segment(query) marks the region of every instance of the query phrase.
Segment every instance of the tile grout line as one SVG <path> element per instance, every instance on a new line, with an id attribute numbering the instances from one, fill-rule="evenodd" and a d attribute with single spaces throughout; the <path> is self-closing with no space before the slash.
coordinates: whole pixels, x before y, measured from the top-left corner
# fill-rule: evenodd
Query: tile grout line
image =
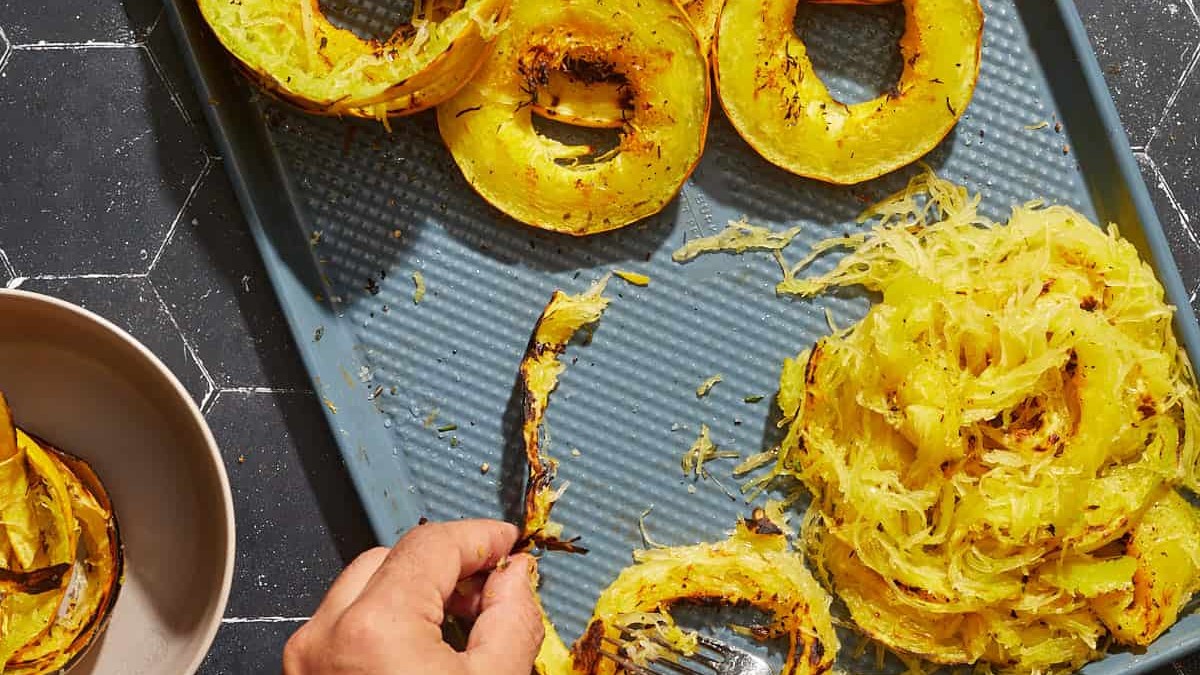
<path id="1" fill-rule="evenodd" d="M 221 394 L 222 393 L 220 389 L 211 386 L 206 393 L 199 406 L 202 416 L 206 417 L 215 405 Z"/>
<path id="2" fill-rule="evenodd" d="M 228 617 L 222 618 L 221 623 L 226 624 L 259 623 L 300 623 L 309 621 L 310 617 L 263 616 L 262 616 L 258 617 Z"/>
<path id="3" fill-rule="evenodd" d="M 5 250 L 0 247 L 0 270 L 3 270 L 9 277 L 8 281 L 9 287 L 14 288 L 20 285 L 23 278 L 18 275 L 9 258 Z"/>
<path id="4" fill-rule="evenodd" d="M 1164 106 L 1163 111 L 1155 124 L 1151 126 L 1150 135 L 1145 144 L 1147 148 L 1155 141 L 1163 124 L 1175 105 L 1190 77 L 1200 62 L 1200 44 L 1197 44 L 1187 65 L 1177 80 L 1175 88 Z"/>
<path id="5" fill-rule="evenodd" d="M 282 388 L 262 386 L 245 386 L 241 387 L 220 387 L 220 393 L 261 394 L 312 394 L 312 390 L 301 388 Z"/>
<path id="6" fill-rule="evenodd" d="M 149 35 L 154 32 L 156 28 L 160 25 L 162 19 L 165 14 L 165 7 L 160 8 L 154 19 L 146 29 L 144 30 L 142 40 L 144 42 L 148 42 Z"/>
<path id="7" fill-rule="evenodd" d="M 12 46 L 8 39 L 6 34 L 2 27 L 0 27 L 0 72 L 3 72 L 12 50 Z"/>
<path id="8" fill-rule="evenodd" d="M 1200 239 L 1191 224 L 1189 215 L 1178 200 L 1166 179 L 1157 165 L 1156 161 L 1147 153 L 1142 153 L 1141 157 L 1145 158 L 1154 174 L 1157 186 L 1164 194 L 1173 210 L 1179 218 L 1181 226 L 1189 239 L 1196 247 L 1200 249 Z"/>
<path id="9" fill-rule="evenodd" d="M 174 316 L 152 279 L 146 276 L 146 283 L 153 292 L 159 303 L 184 345 L 188 355 L 197 366 L 208 388 L 201 402 L 203 404 L 209 393 L 216 388 L 215 382 L 204 363 L 199 356 L 198 352 L 192 344 Z"/>
<path id="10" fill-rule="evenodd" d="M 72 274 L 42 274 L 32 275 L 20 278 L 22 282 L 27 280 L 44 281 L 49 281 L 91 279 L 140 279 L 148 277 L 146 272 L 132 272 L 130 273 L 94 273 Z"/>
<path id="11" fill-rule="evenodd" d="M 179 223 L 190 205 L 200 186 L 211 170 L 212 161 L 205 153 L 204 163 L 198 175 L 192 184 L 179 209 L 172 221 L 158 248 L 145 271 L 147 275 L 155 269 L 167 247 L 173 238 Z"/>
<path id="12" fill-rule="evenodd" d="M 167 76 L 153 49 L 151 49 L 148 40 L 141 45 L 156 73 L 166 90 L 173 104 L 182 116 L 194 135 L 199 136 L 197 123 L 183 105 L 182 98 L 178 90 Z M 154 31 L 147 32 L 147 37 Z"/>
<path id="13" fill-rule="evenodd" d="M 112 41 L 62 42 L 39 41 L 34 43 L 28 43 L 11 45 L 11 50 L 30 51 L 84 51 L 94 49 L 135 49 L 143 47 L 141 41 L 126 42 Z"/>

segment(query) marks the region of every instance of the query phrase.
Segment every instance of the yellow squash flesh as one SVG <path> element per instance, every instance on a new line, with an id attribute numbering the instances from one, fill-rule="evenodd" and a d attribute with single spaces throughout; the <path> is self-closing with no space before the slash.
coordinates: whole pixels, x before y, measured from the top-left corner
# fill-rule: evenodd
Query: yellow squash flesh
<path id="1" fill-rule="evenodd" d="M 803 43 L 793 30 L 796 0 L 727 0 L 721 14 L 714 46 L 714 68 L 721 103 L 737 131 L 763 158 L 793 173 L 837 184 L 853 184 L 872 179 L 917 160 L 936 146 L 955 125 L 971 100 L 979 71 L 983 16 L 977 0 L 903 0 L 907 20 L 900 46 L 904 67 L 895 90 L 869 101 L 848 105 L 834 99 L 815 71 Z"/>
<path id="2" fill-rule="evenodd" d="M 63 672 L 81 657 L 107 622 L 121 582 L 122 554 L 111 504 L 96 474 L 85 462 L 60 451 L 16 428 L 4 397 L 0 395 L 0 437 L 13 440 L 0 461 L 0 539 L 6 544 L 0 547 L 0 666 L 3 675 L 45 675 Z"/>
<path id="3" fill-rule="evenodd" d="M 619 228 L 658 212 L 675 196 L 701 156 L 706 135 L 710 98 L 707 63 L 685 14 L 672 0 L 515 0 L 508 26 L 497 42 L 493 55 L 466 86 L 437 110 L 440 132 L 467 181 L 490 203 L 517 220 L 536 227 L 580 236 Z M 537 111 L 587 126 L 616 126 L 619 119 L 619 142 L 615 148 L 594 158 L 592 146 L 565 144 L 539 134 L 532 120 Z"/>
<path id="4" fill-rule="evenodd" d="M 700 42 L 706 58 L 711 58 L 712 47 L 721 11 L 725 0 L 682 0 L 681 4 L 692 24 L 693 29 Z"/>
<path id="5" fill-rule="evenodd" d="M 200 10 L 220 41 L 253 80 L 270 92 L 312 113 L 380 118 L 422 110 L 446 100 L 472 75 L 489 53 L 491 44 L 501 27 L 508 0 L 467 0 L 461 8 L 437 1 L 415 5 L 413 23 L 399 28 L 387 41 L 363 40 L 352 32 L 332 25 L 322 12 L 318 0 L 236 0 L 199 0 Z"/>
<path id="6" fill-rule="evenodd" d="M 550 520 L 550 512 L 560 492 L 552 488 L 558 462 L 543 454 L 541 448 L 541 427 L 551 394 L 557 385 L 558 378 L 566 367 L 559 359 L 573 335 L 582 328 L 599 320 L 610 300 L 602 295 L 609 277 L 605 276 L 584 293 L 572 296 L 557 289 L 536 324 L 520 367 L 519 377 L 522 388 L 523 406 L 522 434 L 528 467 L 521 541 L 518 548 L 534 545 L 543 548 L 582 552 L 587 550 L 574 545 L 574 540 L 560 540 L 562 526 Z"/>
<path id="7" fill-rule="evenodd" d="M 880 296 L 861 321 L 822 339 L 783 368 L 778 401 L 790 431 L 780 447 L 778 472 L 800 479 L 814 497 L 806 535 L 810 552 L 862 631 L 898 652 L 945 664 L 985 663 L 1002 672 L 1045 672 L 1073 669 L 1100 656 L 1107 642 L 1144 647 L 1175 621 L 1183 604 L 1200 588 L 1200 515 L 1176 490 L 1196 490 L 1200 476 L 1200 396 L 1186 355 L 1176 340 L 1163 288 L 1131 243 L 1067 207 L 1017 207 L 1006 224 L 993 223 L 977 213 L 978 197 L 931 174 L 921 174 L 907 188 L 863 214 L 884 219 L 869 234 L 830 241 L 851 249 L 827 274 L 801 279 L 793 269 L 778 290 L 807 297 L 831 287 L 860 286 Z"/>
<path id="8" fill-rule="evenodd" d="M 1200 513 L 1178 494 L 1172 492 L 1155 502 L 1132 531 L 1124 554 L 1135 563 L 1131 584 L 1128 576 L 1124 576 L 1125 583 L 1108 593 L 1100 594 L 1090 602 L 1097 614 L 1118 641 L 1124 644 L 1146 646 L 1156 639 L 1177 620 L 1183 607 L 1200 588 Z"/>
<path id="9" fill-rule="evenodd" d="M 5 512 L 19 515 L 19 520 L 5 524 L 14 553 L 15 570 L 5 570 L 7 575 L 13 572 L 43 570 L 49 573 L 44 575 L 29 574 L 26 578 L 45 577 L 33 588 L 17 589 L 0 597 L 0 664 L 6 664 L 21 648 L 45 635 L 53 623 L 70 574 L 65 571 L 74 564 L 78 535 L 67 485 L 54 460 L 35 441 L 19 430 L 15 430 L 18 452 L 7 461 L 2 473 L 6 483 L 0 489 L 10 500 L 23 482 L 26 486 L 24 494 L 16 495 L 18 501 L 24 502 L 24 507 L 14 509 L 12 501 Z M 24 464 L 20 468 L 8 462 Z"/>
<path id="10" fill-rule="evenodd" d="M 782 675 L 818 675 L 830 670 L 839 647 L 829 611 L 830 598 L 808 572 L 800 555 L 789 548 L 786 535 L 760 512 L 754 520 L 740 522 L 730 539 L 717 543 L 642 551 L 635 554 L 636 564 L 622 571 L 615 581 L 601 593 L 586 631 L 572 649 L 567 648 L 548 619 L 544 619 L 547 634 L 534 667 L 539 675 L 607 674 L 616 672 L 612 662 L 599 656 L 603 638 L 618 639 L 629 618 L 650 614 L 666 614 L 674 603 L 715 601 L 731 604 L 744 603 L 774 614 L 769 633 L 786 636 L 790 643 Z"/>
<path id="11" fill-rule="evenodd" d="M 84 462 L 52 450 L 51 458 L 65 481 L 79 528 L 78 551 L 54 621 L 39 638 L 28 643 L 11 657 L 4 675 L 33 675 L 59 671 L 80 658 L 106 624 L 121 580 L 121 554 L 111 504 L 96 476 Z"/>

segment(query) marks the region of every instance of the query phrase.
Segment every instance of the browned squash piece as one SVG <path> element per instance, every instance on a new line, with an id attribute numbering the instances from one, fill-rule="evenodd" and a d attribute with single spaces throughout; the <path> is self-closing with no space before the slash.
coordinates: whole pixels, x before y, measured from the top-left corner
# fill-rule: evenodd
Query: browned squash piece
<path id="1" fill-rule="evenodd" d="M 528 478 L 525 489 L 522 536 L 517 548 L 535 546 L 548 550 L 563 550 L 573 552 L 587 552 L 575 543 L 577 538 L 562 540 L 562 525 L 550 520 L 551 510 L 561 491 L 552 487 L 557 468 L 557 461 L 543 454 L 541 448 L 541 429 L 551 394 L 557 386 L 558 378 L 567 366 L 559 359 L 573 335 L 584 327 L 599 320 L 610 300 L 602 295 L 608 279 L 607 275 L 582 294 L 572 296 L 557 289 L 536 324 L 520 366 L 519 375 L 523 401 L 523 416 L 522 433 L 528 468 Z"/>
<path id="2" fill-rule="evenodd" d="M 604 639 L 619 640 L 622 627 L 632 619 L 640 622 L 647 613 L 658 614 L 668 619 L 673 604 L 692 602 L 744 603 L 773 614 L 768 633 L 787 637 L 788 647 L 781 675 L 820 675 L 831 670 L 840 646 L 830 617 L 830 597 L 810 574 L 801 555 L 789 548 L 787 535 L 760 510 L 753 518 L 739 522 L 733 534 L 725 541 L 635 552 L 635 564 L 621 571 L 616 580 L 601 593 L 584 634 L 569 650 L 547 617 L 543 614 L 546 636 L 534 665 L 537 675 L 607 675 L 621 671 L 611 660 L 600 657 Z M 686 652 L 688 640 L 672 622 L 670 631 L 651 633 L 653 639 L 665 640 Z"/>
<path id="3" fill-rule="evenodd" d="M 720 100 L 735 128 L 760 155 L 774 164 L 796 174 L 838 184 L 858 184 L 914 162 L 935 147 L 954 127 L 972 98 L 980 66 L 983 14 L 977 0 L 903 0 L 906 16 L 904 36 L 899 40 L 904 69 L 894 90 L 869 101 L 848 105 L 834 99 L 815 71 L 802 41 L 794 32 L 795 0 L 726 0 L 719 22 L 713 60 Z"/>
<path id="4" fill-rule="evenodd" d="M 1125 554 L 1137 562 L 1130 587 L 1100 597 L 1092 601 L 1094 610 L 1119 643 L 1140 646 L 1147 646 L 1174 624 L 1186 604 L 1200 589 L 1200 512 L 1176 492 L 1172 491 L 1149 508 L 1139 524 L 1133 530 L 1126 546 Z"/>
<path id="5" fill-rule="evenodd" d="M 66 483 L 80 531 L 77 556 L 55 618 L 47 631 L 14 654 L 4 672 L 8 675 L 33 675 L 64 670 L 83 657 L 95 639 L 108 623 L 121 583 L 123 559 L 116 522 L 108 496 L 91 467 L 84 461 L 45 445 Z"/>
<path id="6" fill-rule="evenodd" d="M 439 0 L 415 5 L 411 24 L 399 27 L 387 41 L 363 40 L 349 30 L 334 26 L 322 13 L 318 0 L 290 2 L 283 0 L 199 0 L 200 10 L 216 35 L 250 78 L 271 93 L 312 113 L 380 118 L 411 113 L 442 103 L 470 78 L 488 54 L 492 43 L 500 29 L 509 0 L 467 0 L 460 6 Z"/>
<path id="7" fill-rule="evenodd" d="M 710 96 L 707 63 L 685 13 L 671 0 L 516 0 L 493 55 L 466 86 L 437 110 L 440 132 L 467 181 L 491 204 L 524 224 L 574 235 L 586 235 L 619 228 L 658 212 L 675 196 L 701 156 L 706 135 Z M 617 126 L 620 140 L 614 149 L 599 154 L 590 144 L 570 145 L 542 136 L 533 126 L 535 113 L 587 126 Z"/>

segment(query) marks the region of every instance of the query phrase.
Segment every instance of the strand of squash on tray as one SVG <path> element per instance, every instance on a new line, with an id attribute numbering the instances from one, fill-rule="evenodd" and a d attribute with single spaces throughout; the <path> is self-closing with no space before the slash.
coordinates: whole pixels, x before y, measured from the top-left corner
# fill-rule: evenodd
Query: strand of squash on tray
<path id="1" fill-rule="evenodd" d="M 1196 491 L 1200 407 L 1190 364 L 1175 341 L 1162 288 L 1129 243 L 1064 207 L 1019 206 L 1002 226 L 977 215 L 978 196 L 924 171 L 900 192 L 868 209 L 859 222 L 877 221 L 870 232 L 817 242 L 803 259 L 789 265 L 783 252 L 800 233 L 736 222 L 720 233 L 688 242 L 672 256 L 680 264 L 706 253 L 767 251 L 781 267 L 777 294 L 805 299 L 834 287 L 861 286 L 882 296 L 859 322 L 839 328 L 827 312 L 831 334 L 782 365 L 777 399 L 787 437 L 733 467 L 734 476 L 769 469 L 741 486 L 750 501 L 772 486 L 784 491 L 722 542 L 645 551 L 602 593 L 584 635 L 569 651 L 550 622 L 537 669 L 542 673 L 609 672 L 615 665 L 599 657 L 602 640 L 623 638 L 635 663 L 663 657 L 652 637 L 690 654 L 696 642 L 669 617 L 671 603 L 704 595 L 774 611 L 772 633 L 790 639 L 785 673 L 821 673 L 838 654 L 829 597 L 839 596 L 849 615 L 836 621 L 886 647 L 914 671 L 924 664 L 979 664 L 986 670 L 1048 672 L 1077 667 L 1102 655 L 1109 643 L 1144 647 L 1171 625 L 1200 584 L 1200 518 L 1179 490 Z M 858 184 L 914 162 L 944 138 L 967 109 L 979 74 L 983 16 L 977 0 L 904 0 L 903 73 L 892 92 L 851 106 L 831 97 L 793 29 L 795 3 L 788 0 L 647 0 L 471 1 L 422 16 L 384 42 L 365 41 L 328 23 L 315 2 L 201 0 L 201 10 L 223 44 L 263 88 L 311 113 L 381 118 L 437 106 L 439 130 L 461 172 L 482 197 L 517 221 L 580 236 L 619 228 L 657 213 L 676 195 L 703 153 L 712 94 L 710 80 L 735 130 L 764 158 L 789 172 L 835 184 Z M 521 369 L 525 414 L 522 432 L 529 468 L 520 548 L 585 552 L 549 515 L 566 486 L 553 487 L 556 462 L 542 453 L 539 432 L 570 336 L 605 312 L 605 278 L 579 296 L 556 291 L 533 332 Z M 569 145 L 539 135 L 534 116 L 618 131 L 618 145 L 598 154 L 592 145 Z M 787 511 L 809 494 L 800 543 L 820 582 L 789 545 Z M 680 467 L 698 476 L 719 452 L 704 429 Z M 839 248 L 847 251 L 827 273 L 804 277 L 809 265 Z M 279 29 L 275 42 L 255 39 L 264 24 Z M 304 59 L 280 61 L 267 43 Z M 720 378 L 713 377 L 695 392 L 702 398 Z"/>

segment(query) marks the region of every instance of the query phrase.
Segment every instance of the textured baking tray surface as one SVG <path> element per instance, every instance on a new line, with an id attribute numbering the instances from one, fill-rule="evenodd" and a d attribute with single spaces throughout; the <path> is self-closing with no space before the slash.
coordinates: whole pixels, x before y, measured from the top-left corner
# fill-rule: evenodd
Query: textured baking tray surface
<path id="1" fill-rule="evenodd" d="M 780 363 L 828 332 L 826 309 L 842 326 L 860 317 L 868 301 L 852 292 L 805 302 L 775 297 L 779 268 L 768 254 L 705 256 L 686 266 L 671 262 L 670 253 L 690 238 L 715 233 L 735 218 L 775 227 L 804 226 L 787 255 L 793 262 L 816 240 L 862 229 L 854 220 L 863 207 L 904 185 L 914 167 L 854 188 L 830 187 L 790 175 L 760 160 L 729 127 L 715 99 L 706 155 L 678 198 L 659 216 L 618 232 L 580 240 L 543 233 L 512 222 L 481 200 L 463 180 L 439 137 L 432 113 L 394 121 L 389 135 L 378 124 L 307 117 L 270 102 L 258 102 L 292 189 L 337 318 L 351 332 L 359 370 L 317 383 L 323 394 L 374 407 L 392 447 L 345 447 L 347 462 L 391 488 L 359 488 L 368 506 L 405 502 L 430 519 L 515 516 L 525 470 L 519 439 L 520 399 L 514 385 L 520 357 L 538 315 L 555 288 L 579 291 L 612 268 L 641 272 L 653 279 L 645 289 L 612 280 L 608 294 L 615 299 L 590 340 L 572 344 L 565 358 L 570 365 L 550 403 L 547 424 L 549 453 L 561 460 L 560 480 L 572 483 L 554 515 L 592 551 L 586 556 L 549 555 L 542 566 L 546 607 L 568 640 L 579 634 L 598 594 L 630 560 L 630 551 L 641 545 L 637 518 L 653 505 L 645 525 L 656 540 L 672 545 L 719 539 L 750 506 L 730 498 L 712 481 L 698 483 L 690 494 L 678 462 L 705 423 L 718 444 L 750 455 L 778 440 L 771 405 Z M 925 160 L 942 175 L 983 193 L 983 212 L 1002 220 L 1012 205 L 1038 198 L 1097 214 L 1049 87 L 1016 4 L 1009 0 L 984 0 L 987 23 L 981 76 L 975 98 L 956 130 Z M 796 24 L 827 84 L 846 101 L 863 100 L 887 89 L 900 73 L 897 40 L 904 20 L 900 7 L 864 8 L 801 6 Z M 366 3 L 330 8 L 332 16 L 364 33 L 384 35 L 399 15 L 394 7 Z M 696 398 L 696 386 L 715 373 L 725 378 L 703 399 Z M 413 302 L 413 272 L 422 273 L 428 290 L 420 305 Z M 735 489 L 726 464 L 711 466 L 727 487 Z M 1098 672 L 1116 669 L 1120 656 L 1093 667 Z M 829 268 L 833 258 L 816 263 L 814 272 Z"/>

